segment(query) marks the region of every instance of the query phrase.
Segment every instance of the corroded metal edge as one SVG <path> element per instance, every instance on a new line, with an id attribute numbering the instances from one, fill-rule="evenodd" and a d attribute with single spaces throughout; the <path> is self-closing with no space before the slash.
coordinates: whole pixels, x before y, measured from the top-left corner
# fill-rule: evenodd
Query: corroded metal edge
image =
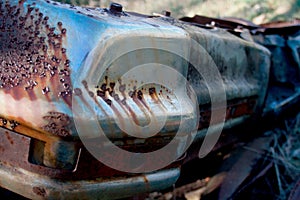
<path id="1" fill-rule="evenodd" d="M 31 199 L 115 199 L 128 197 L 130 196 L 162 189 L 169 187 L 176 182 L 180 174 L 180 169 L 178 168 L 164 170 L 152 173 L 153 174 L 139 175 L 131 178 L 125 177 L 110 179 L 100 179 L 77 181 L 67 181 L 51 179 L 45 176 L 38 175 L 21 169 L 6 165 L 0 162 L 0 173 L 1 179 L 0 183 L 1 187 L 8 188 L 12 191 Z"/>

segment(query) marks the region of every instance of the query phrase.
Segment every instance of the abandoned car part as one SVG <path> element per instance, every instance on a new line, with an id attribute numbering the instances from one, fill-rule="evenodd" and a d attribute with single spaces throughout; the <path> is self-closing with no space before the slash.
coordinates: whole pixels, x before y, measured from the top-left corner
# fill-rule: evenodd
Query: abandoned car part
<path id="1" fill-rule="evenodd" d="M 97 160 L 82 143 L 82 140 L 92 141 L 100 138 L 98 134 L 99 125 L 111 143 L 127 151 L 138 153 L 146 153 L 158 150 L 168 144 L 174 139 L 179 140 L 187 135 L 175 135 L 182 125 L 181 133 L 194 132 L 193 143 L 201 142 L 210 125 L 217 126 L 225 120 L 224 128 L 228 128 L 246 121 L 269 115 L 280 114 L 286 108 L 299 102 L 299 23 L 275 28 L 270 25 L 260 26 L 230 19 L 219 20 L 199 16 L 177 20 L 168 16 L 147 16 L 134 13 L 125 12 L 120 4 L 112 4 L 109 9 L 77 7 L 50 1 L 34 0 L 0 0 L 0 127 L 0 186 L 29 198 L 59 198 L 72 199 L 77 196 L 88 199 L 115 199 L 166 188 L 175 183 L 180 174 L 181 154 L 185 147 L 178 147 L 170 157 L 174 157 L 174 161 L 162 169 L 145 173 L 127 173 L 105 165 Z M 226 107 L 212 107 L 211 89 L 219 80 L 208 79 L 198 72 L 194 65 L 199 65 L 200 69 L 211 74 L 213 64 L 218 68 L 226 97 Z M 174 73 L 171 78 L 161 77 L 161 69 Z M 220 118 L 211 123 L 212 113 L 220 113 Z M 154 160 L 146 160 L 138 167 L 143 168 Z M 157 127 L 160 131 L 151 137 L 147 133 L 156 132 Z M 191 45 L 194 40 L 198 45 L 198 50 Z M 125 75 L 134 69 L 135 76 Z M 116 158 L 122 164 L 122 155 Z M 290 73 L 294 74 L 293 79 L 288 78 Z M 176 92 L 165 86 L 171 85 Z M 152 123 L 151 130 L 146 130 Z M 153 120 L 158 124 L 153 126 Z"/>

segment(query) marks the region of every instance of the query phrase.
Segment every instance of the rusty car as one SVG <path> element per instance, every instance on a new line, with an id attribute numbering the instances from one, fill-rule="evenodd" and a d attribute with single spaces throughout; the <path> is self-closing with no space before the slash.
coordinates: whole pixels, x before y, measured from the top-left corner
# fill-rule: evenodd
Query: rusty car
<path id="1" fill-rule="evenodd" d="M 299 59 L 300 39 L 299 21 L 257 25 L 243 20 L 232 18 L 219 19 L 199 16 L 174 19 L 168 11 L 158 15 L 146 15 L 124 11 L 121 4 L 112 3 L 110 8 L 86 8 L 45 0 L 0 0 L 0 183 L 1 187 L 32 199 L 118 199 L 167 188 L 173 185 L 180 175 L 180 166 L 189 160 L 207 155 L 213 148 L 223 131 L 247 122 L 258 122 L 261 118 L 279 115 L 289 108 L 299 104 L 300 63 Z M 197 147 L 195 155 L 186 151 L 190 146 Z"/>

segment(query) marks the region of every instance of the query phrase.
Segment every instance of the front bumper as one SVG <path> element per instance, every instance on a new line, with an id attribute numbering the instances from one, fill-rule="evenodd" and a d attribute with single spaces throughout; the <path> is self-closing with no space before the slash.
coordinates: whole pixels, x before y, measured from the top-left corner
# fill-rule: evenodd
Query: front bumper
<path id="1" fill-rule="evenodd" d="M 30 156 L 33 143 L 33 139 L 6 129 L 0 127 L 0 186 L 30 199 L 117 199 L 136 195 L 153 191 L 161 190 L 169 187 L 176 182 L 180 174 L 180 170 L 177 166 L 173 165 L 166 169 L 161 170 L 146 174 L 132 174 L 122 173 L 105 166 L 95 159 L 85 150 L 81 148 L 76 164 L 72 170 L 52 168 L 43 165 L 33 164 Z"/>
<path id="2" fill-rule="evenodd" d="M 19 193 L 19 194 L 31 199 L 109 199 L 115 199 L 127 197 L 156 190 L 161 190 L 168 187 L 176 182 L 180 174 L 180 170 L 176 168 L 159 171 L 151 174 L 132 176 L 134 177 L 126 177 L 111 179 L 102 179 L 102 178 L 91 180 L 69 181 L 54 179 L 48 179 L 50 177 L 38 175 L 20 168 L 13 167 L 0 162 L 0 166 L 1 186 Z"/>

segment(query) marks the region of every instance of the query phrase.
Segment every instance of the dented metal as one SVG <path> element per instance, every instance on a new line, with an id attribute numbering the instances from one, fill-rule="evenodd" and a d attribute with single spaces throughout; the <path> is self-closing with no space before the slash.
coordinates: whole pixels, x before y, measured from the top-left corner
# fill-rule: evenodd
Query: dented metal
<path id="1" fill-rule="evenodd" d="M 86 131 L 80 136 L 92 140 L 98 136 L 96 124 L 100 124 L 107 137 L 116 145 L 132 152 L 150 152 L 161 148 L 172 140 L 181 123 L 185 124 L 184 132 L 190 132 L 199 120 L 197 138 L 203 138 L 202 134 L 210 124 L 211 113 L 210 98 L 207 84 L 204 79 L 190 63 L 200 63 L 200 67 L 210 69 L 206 64 L 213 60 L 221 74 L 227 98 L 226 119 L 225 127 L 244 122 L 248 118 L 262 114 L 267 93 L 269 78 L 273 76 L 280 82 L 286 81 L 287 75 L 276 63 L 278 58 L 283 69 L 289 69 L 289 64 L 283 62 L 287 59 L 280 56 L 274 58 L 274 53 L 281 53 L 286 41 L 279 35 L 267 35 L 274 30 L 266 25 L 260 26 L 236 19 L 220 20 L 198 16 L 193 18 L 173 19 L 169 15 L 157 17 L 124 12 L 121 5 L 114 4 L 108 9 L 76 7 L 48 1 L 30 0 L 10 1 L 0 0 L 0 127 L 0 166 L 1 186 L 30 198 L 53 198 L 57 197 L 72 198 L 79 194 L 87 198 L 92 198 L 100 194 L 103 188 L 108 187 L 108 194 L 113 193 L 118 196 L 103 196 L 103 198 L 116 198 L 167 187 L 173 184 L 179 176 L 177 168 L 179 161 L 169 166 L 163 171 L 147 175 L 143 182 L 140 175 L 129 175 L 109 168 L 93 158 L 80 141 L 75 124 L 76 120 L 80 120 Z M 159 70 L 146 70 L 150 67 L 162 68 L 164 64 L 179 73 L 169 80 L 171 86 L 182 91 L 180 98 L 168 87 L 155 83 L 148 83 L 145 77 L 160 77 Z M 287 40 L 295 62 L 299 65 L 299 32 L 292 33 Z M 195 41 L 208 52 L 200 55 L 190 48 L 190 40 Z M 137 65 L 145 67 L 138 73 L 139 77 L 123 76 Z M 136 191 L 127 191 L 122 186 L 129 188 L 136 184 L 140 185 Z M 65 197 L 58 186 L 64 184 L 68 191 Z M 157 128 L 159 132 L 148 139 L 147 136 Z M 38 179 L 32 186 L 21 181 L 30 181 Z M 165 51 L 165 49 L 176 49 L 176 54 Z M 276 71 L 270 76 L 270 65 Z M 134 131 L 133 136 L 125 132 L 130 129 Z M 70 188 L 72 184 L 76 184 L 76 191 Z M 17 171 L 21 178 L 16 177 L 13 170 Z M 296 25 L 292 25 L 288 30 L 294 30 Z M 182 77 L 186 78 L 190 85 L 186 84 Z M 197 115 L 198 106 L 200 111 L 198 120 Z M 120 180 L 119 184 L 115 185 L 115 180 Z M 11 180 L 6 173 L 13 175 Z M 189 63 L 184 57 L 190 58 Z M 146 127 L 154 122 L 150 128 Z M 134 51 L 125 51 L 136 48 Z M 116 188 L 121 190 L 115 193 Z"/>

